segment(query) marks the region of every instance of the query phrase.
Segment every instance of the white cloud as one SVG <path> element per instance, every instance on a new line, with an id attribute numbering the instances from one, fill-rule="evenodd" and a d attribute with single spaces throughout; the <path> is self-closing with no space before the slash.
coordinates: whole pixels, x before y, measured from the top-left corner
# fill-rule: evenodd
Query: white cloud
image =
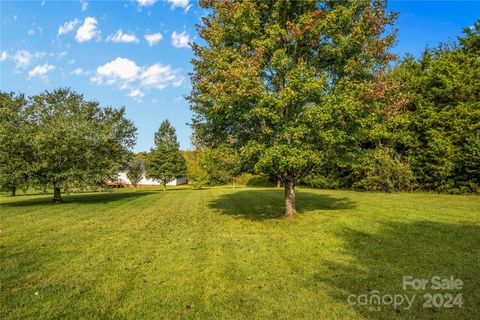
<path id="1" fill-rule="evenodd" d="M 95 76 L 90 78 L 91 81 L 98 84 L 105 84 L 115 86 L 121 90 L 129 90 L 128 96 L 135 98 L 141 98 L 146 94 L 141 89 L 163 89 L 169 87 L 178 87 L 183 84 L 184 78 L 178 69 L 173 69 L 170 65 L 155 64 L 142 67 L 138 66 L 135 62 L 126 58 L 117 57 L 116 59 L 97 68 Z"/>
<path id="2" fill-rule="evenodd" d="M 0 61 L 2 61 L 6 60 L 9 56 L 7 52 L 8 51 L 2 51 L 0 54 Z"/>
<path id="3" fill-rule="evenodd" d="M 189 42 L 191 42 L 191 40 L 189 36 L 185 31 L 181 33 L 178 33 L 174 31 L 171 38 L 172 40 L 172 45 L 177 48 L 189 48 Z"/>
<path id="4" fill-rule="evenodd" d="M 143 86 L 156 88 L 159 89 L 163 89 L 169 86 L 176 87 L 180 86 L 183 82 L 184 78 L 179 74 L 178 70 L 174 70 L 168 65 L 162 65 L 157 63 L 152 65 L 145 68 L 140 76 L 141 85 Z"/>
<path id="5" fill-rule="evenodd" d="M 31 60 L 33 57 L 33 55 L 28 51 L 24 50 L 20 50 L 15 53 L 14 58 L 16 65 L 17 68 L 23 68 L 29 65 Z"/>
<path id="6" fill-rule="evenodd" d="M 58 28 L 58 35 L 60 35 L 68 33 L 74 30 L 74 29 L 79 22 L 80 24 L 80 21 L 76 18 L 72 20 L 67 22 L 66 22 Z"/>
<path id="7" fill-rule="evenodd" d="M 69 73 L 77 76 L 83 75 L 87 75 L 89 73 L 81 68 L 77 68 L 72 71 Z"/>
<path id="8" fill-rule="evenodd" d="M 158 1 L 156 0 L 137 0 L 137 2 L 139 5 L 140 6 L 150 6 L 156 3 Z"/>
<path id="9" fill-rule="evenodd" d="M 82 12 L 86 11 L 86 10 L 88 6 L 88 1 L 86 0 L 80 0 L 81 10 Z"/>
<path id="10" fill-rule="evenodd" d="M 168 0 L 168 3 L 170 3 L 173 9 L 174 8 L 179 7 L 184 9 L 186 13 L 189 9 L 190 9 L 191 5 L 189 5 L 189 0 Z"/>
<path id="11" fill-rule="evenodd" d="M 135 34 L 128 34 L 123 32 L 122 29 L 119 29 L 116 33 L 108 36 L 106 40 L 107 41 L 119 43 L 121 42 L 124 43 L 138 43 L 139 41 Z"/>
<path id="12" fill-rule="evenodd" d="M 26 50 L 18 50 L 15 54 L 13 58 L 15 62 L 16 66 L 16 68 L 23 68 L 27 67 L 34 58 L 40 59 L 44 57 L 46 53 L 42 52 L 38 52 L 32 53 Z"/>
<path id="13" fill-rule="evenodd" d="M 43 7 L 45 5 L 46 1 L 45 0 L 41 2 L 41 6 Z"/>
<path id="14" fill-rule="evenodd" d="M 31 28 L 28 32 L 28 35 L 31 36 L 35 34 L 35 31 L 32 29 Z"/>
<path id="15" fill-rule="evenodd" d="M 43 80 L 47 80 L 47 74 L 51 71 L 55 69 L 56 68 L 52 65 L 48 64 L 42 64 L 44 65 L 39 65 L 37 66 L 33 69 L 28 72 L 28 74 L 29 78 L 36 77 L 38 77 Z"/>
<path id="16" fill-rule="evenodd" d="M 137 88 L 137 89 L 132 90 L 126 95 L 133 98 L 139 102 L 141 101 L 141 97 L 142 99 L 145 95 L 141 90 Z"/>
<path id="17" fill-rule="evenodd" d="M 158 43 L 163 37 L 161 33 L 156 33 L 152 34 L 145 34 L 145 36 L 144 36 L 150 47 Z"/>
<path id="18" fill-rule="evenodd" d="M 60 59 L 66 56 L 69 52 L 67 51 L 63 51 L 59 52 L 53 52 L 49 53 L 49 55 L 47 56 L 54 57 L 58 57 L 56 58 Z"/>
<path id="19" fill-rule="evenodd" d="M 84 23 L 78 29 L 75 37 L 78 42 L 83 42 L 88 41 L 94 38 L 99 38 L 100 34 L 99 30 L 97 30 L 97 25 L 98 23 L 96 19 L 92 17 L 89 17 L 85 18 Z"/>
<path id="20" fill-rule="evenodd" d="M 138 75 L 140 71 L 140 67 L 137 66 L 135 62 L 128 59 L 124 58 L 117 57 L 116 59 L 104 65 L 97 68 L 97 76 L 96 76 L 98 80 L 93 81 L 101 83 L 105 82 L 108 84 L 112 84 L 119 81 L 128 82 L 134 80 Z"/>

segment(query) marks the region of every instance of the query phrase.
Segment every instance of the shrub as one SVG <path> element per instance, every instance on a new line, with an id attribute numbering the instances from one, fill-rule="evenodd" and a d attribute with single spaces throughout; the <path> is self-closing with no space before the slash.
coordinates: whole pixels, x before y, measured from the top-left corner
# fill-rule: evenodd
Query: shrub
<path id="1" fill-rule="evenodd" d="M 255 186 L 264 187 L 270 187 L 275 185 L 274 181 L 267 176 L 261 175 L 254 175 L 250 173 L 243 173 L 237 177 L 235 182 L 239 185 Z"/>
<path id="2" fill-rule="evenodd" d="M 250 180 L 255 177 L 253 174 L 247 173 L 243 173 L 236 178 L 236 183 L 240 185 L 247 185 Z"/>
<path id="3" fill-rule="evenodd" d="M 413 174 L 409 164 L 401 161 L 398 156 L 391 152 L 386 148 L 379 148 L 372 150 L 368 150 L 360 163 L 353 168 L 352 176 L 354 179 L 353 188 L 374 191 L 384 191 L 389 192 L 405 190 L 409 190 L 413 188 Z"/>
<path id="4" fill-rule="evenodd" d="M 266 187 L 273 187 L 275 184 L 269 177 L 265 176 L 253 176 L 246 184 L 247 186 Z"/>
<path id="5" fill-rule="evenodd" d="M 320 173 L 312 173 L 303 179 L 301 182 L 306 185 L 312 187 L 316 188 L 329 189 L 336 189 L 341 188 L 340 182 L 341 182 L 339 177 L 334 177 L 326 175 L 324 175 Z"/>

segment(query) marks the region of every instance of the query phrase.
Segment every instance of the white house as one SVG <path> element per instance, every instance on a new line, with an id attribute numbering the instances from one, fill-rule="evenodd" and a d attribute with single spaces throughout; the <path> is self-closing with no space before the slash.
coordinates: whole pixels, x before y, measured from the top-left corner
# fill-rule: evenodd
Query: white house
<path id="1" fill-rule="evenodd" d="M 156 180 L 146 178 L 144 174 L 142 178 L 138 184 L 138 186 L 158 186 L 162 184 Z M 175 186 L 185 184 L 187 184 L 187 177 L 182 177 L 175 179 L 167 183 L 168 186 Z M 129 185 L 131 185 L 131 183 L 127 176 L 125 172 L 120 172 L 118 176 L 118 179 L 123 183 Z"/>

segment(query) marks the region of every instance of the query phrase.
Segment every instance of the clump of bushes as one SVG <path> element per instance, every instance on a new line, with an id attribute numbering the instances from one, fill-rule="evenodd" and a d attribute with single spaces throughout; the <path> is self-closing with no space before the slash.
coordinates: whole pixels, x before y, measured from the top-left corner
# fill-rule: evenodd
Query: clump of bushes
<path id="1" fill-rule="evenodd" d="M 411 190 L 414 186 L 414 175 L 408 163 L 402 161 L 397 155 L 385 148 L 378 148 L 366 152 L 361 162 L 354 167 L 351 175 L 355 181 L 352 185 L 353 188 L 362 190 L 391 192 L 398 191 L 406 191 Z"/>
<path id="2" fill-rule="evenodd" d="M 254 186 L 259 187 L 271 187 L 275 185 L 274 181 L 267 176 L 259 175 L 255 175 L 248 173 L 244 173 L 242 174 L 236 178 L 236 183 L 240 185 Z"/>
<path id="3" fill-rule="evenodd" d="M 370 191 L 382 191 L 386 192 L 405 191 L 411 190 L 415 187 L 414 176 L 409 164 L 402 159 L 394 152 L 386 148 L 377 148 L 362 151 L 354 156 L 350 156 L 347 162 L 336 159 L 317 172 L 309 175 L 302 180 L 302 184 L 316 188 L 333 189 L 352 189 Z"/>
<path id="4" fill-rule="evenodd" d="M 272 187 L 276 184 L 268 177 L 264 176 L 254 176 L 254 177 L 250 179 L 247 183 L 247 186 L 266 187 Z"/>
<path id="5" fill-rule="evenodd" d="M 302 180 L 302 183 L 308 186 L 324 189 L 338 189 L 342 187 L 340 179 L 337 177 L 333 177 L 328 175 L 324 175 L 319 173 L 314 173 L 309 175 Z"/>

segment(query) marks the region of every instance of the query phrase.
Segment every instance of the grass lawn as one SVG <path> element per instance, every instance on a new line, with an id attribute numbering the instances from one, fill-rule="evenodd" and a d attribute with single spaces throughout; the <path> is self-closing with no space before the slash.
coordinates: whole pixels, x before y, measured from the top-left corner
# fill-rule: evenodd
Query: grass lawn
<path id="1" fill-rule="evenodd" d="M 163 192 L 151 187 L 134 192 L 125 190 L 108 193 L 89 193 L 64 196 L 65 204 L 51 205 L 52 195 L 0 196 L 1 264 L 0 319 L 30 318 L 35 319 L 184 319 L 388 319 L 392 318 L 421 319 L 478 319 L 480 312 L 480 197 L 472 195 L 394 194 L 331 191 L 300 188 L 297 194 L 298 216 L 291 222 L 278 217 L 282 212 L 283 190 L 271 188 L 239 188 L 233 191 L 223 186 L 201 190 L 180 189 Z M 406 302 L 402 306 L 382 305 L 377 310 L 370 305 L 349 305 L 347 298 L 370 293 L 376 289 L 381 296 L 388 294 L 417 295 L 410 310 L 405 310 Z M 449 291 L 404 289 L 401 280 L 403 275 L 428 279 L 434 276 L 460 278 L 464 289 Z M 423 308 L 424 293 L 462 293 L 463 306 L 451 308 Z"/>

